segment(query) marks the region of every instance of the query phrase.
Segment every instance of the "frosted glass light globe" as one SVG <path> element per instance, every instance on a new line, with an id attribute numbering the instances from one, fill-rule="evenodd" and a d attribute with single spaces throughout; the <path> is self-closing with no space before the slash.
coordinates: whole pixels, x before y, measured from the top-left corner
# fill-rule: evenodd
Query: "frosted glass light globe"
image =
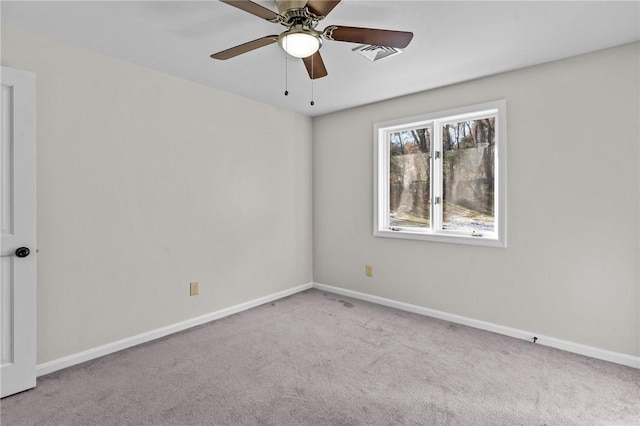
<path id="1" fill-rule="evenodd" d="M 319 36 L 315 33 L 309 30 L 302 28 L 294 28 L 281 34 L 278 40 L 279 45 L 290 55 L 299 58 L 305 58 L 310 56 L 317 52 L 321 46 L 322 42 Z"/>

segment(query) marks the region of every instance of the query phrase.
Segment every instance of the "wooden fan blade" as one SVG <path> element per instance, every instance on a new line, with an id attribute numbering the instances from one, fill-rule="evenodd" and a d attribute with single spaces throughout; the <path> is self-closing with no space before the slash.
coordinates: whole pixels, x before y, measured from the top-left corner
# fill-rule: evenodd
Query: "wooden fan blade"
<path id="1" fill-rule="evenodd" d="M 374 45 L 399 48 L 404 48 L 409 44 L 413 37 L 413 33 L 408 32 L 366 28 L 339 26 L 330 26 L 324 30 L 323 36 L 331 40 L 358 43 L 370 45 Z"/>
<path id="2" fill-rule="evenodd" d="M 248 42 L 225 50 L 211 55 L 210 56 L 215 59 L 224 60 L 232 58 L 239 55 L 276 42 L 278 39 L 278 35 L 271 35 L 265 37 Z"/>
<path id="3" fill-rule="evenodd" d="M 269 21 L 279 21 L 280 15 L 273 11 L 249 0 L 219 0 L 222 2 L 230 5 L 240 9 L 254 15 Z"/>
<path id="4" fill-rule="evenodd" d="M 316 79 L 324 77 L 328 75 L 327 71 L 319 51 L 314 54 L 306 58 L 303 58 L 303 61 L 311 79 Z"/>
<path id="5" fill-rule="evenodd" d="M 308 0 L 306 7 L 310 10 L 309 11 L 318 16 L 326 17 L 340 2 L 340 0 Z"/>

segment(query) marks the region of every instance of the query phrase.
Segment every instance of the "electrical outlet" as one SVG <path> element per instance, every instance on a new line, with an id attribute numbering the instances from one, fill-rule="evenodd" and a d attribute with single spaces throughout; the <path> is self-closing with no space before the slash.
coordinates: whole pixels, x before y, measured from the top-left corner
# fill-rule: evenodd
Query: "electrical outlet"
<path id="1" fill-rule="evenodd" d="M 190 282 L 190 296 L 194 296 L 199 294 L 199 283 L 196 281 L 192 282 Z"/>
<path id="2" fill-rule="evenodd" d="M 373 275 L 373 266 L 371 265 L 366 265 L 365 268 L 365 275 L 368 277 L 372 277 Z"/>

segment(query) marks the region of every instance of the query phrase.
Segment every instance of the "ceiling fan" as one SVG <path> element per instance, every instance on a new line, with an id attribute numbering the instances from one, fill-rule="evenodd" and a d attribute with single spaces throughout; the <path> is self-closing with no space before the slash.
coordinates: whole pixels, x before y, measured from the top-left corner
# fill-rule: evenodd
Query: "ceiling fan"
<path id="1" fill-rule="evenodd" d="M 225 50 L 211 55 L 215 59 L 225 60 L 276 42 L 290 55 L 302 59 L 304 63 L 310 78 L 315 79 L 328 75 L 327 71 L 319 51 L 323 43 L 323 39 L 329 40 L 397 48 L 405 48 L 411 41 L 413 33 L 409 32 L 355 27 L 339 26 L 331 25 L 320 31 L 316 30 L 317 23 L 322 20 L 339 4 L 341 0 L 275 0 L 278 13 L 249 0 L 219 0 L 223 2 L 271 22 L 284 25 L 288 29 L 279 35 L 269 35 Z"/>

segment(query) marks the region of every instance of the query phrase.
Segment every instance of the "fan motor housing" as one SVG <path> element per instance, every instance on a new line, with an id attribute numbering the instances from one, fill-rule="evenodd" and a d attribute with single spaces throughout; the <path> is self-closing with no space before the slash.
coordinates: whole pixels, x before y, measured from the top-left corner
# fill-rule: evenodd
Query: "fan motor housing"
<path id="1" fill-rule="evenodd" d="M 276 5 L 278 12 L 282 15 L 286 14 L 288 11 L 297 10 L 304 10 L 305 6 L 306 6 L 307 0 L 276 0 Z"/>
<path id="2" fill-rule="evenodd" d="M 308 27 L 312 27 L 313 22 L 305 10 L 293 9 L 288 11 L 281 15 L 284 19 L 284 24 L 289 27 L 303 25 Z"/>

